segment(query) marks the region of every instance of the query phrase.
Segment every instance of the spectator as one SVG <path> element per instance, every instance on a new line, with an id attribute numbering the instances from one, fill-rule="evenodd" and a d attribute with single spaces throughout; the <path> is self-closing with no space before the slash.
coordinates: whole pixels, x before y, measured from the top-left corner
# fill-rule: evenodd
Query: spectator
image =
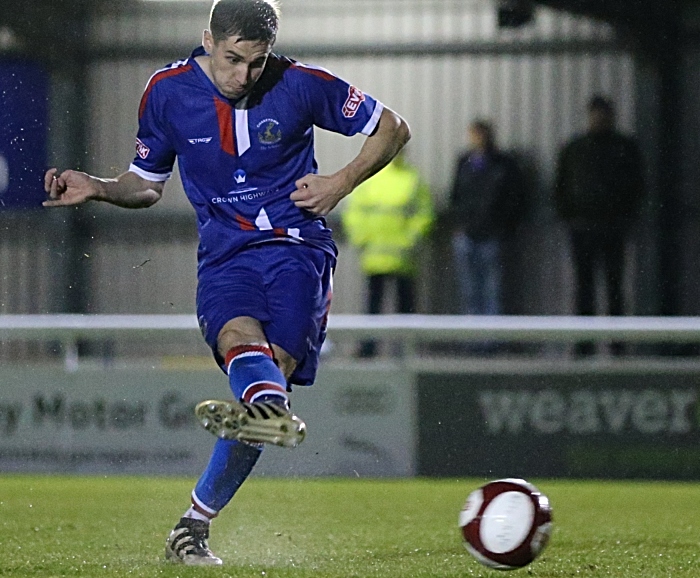
<path id="1" fill-rule="evenodd" d="M 588 107 L 588 131 L 565 145 L 559 157 L 555 185 L 555 205 L 559 215 L 567 226 L 571 241 L 575 279 L 575 313 L 579 315 L 594 315 L 596 311 L 595 302 L 595 270 L 602 265 L 607 289 L 607 306 L 610 315 L 624 315 L 623 282 L 625 245 L 631 229 L 637 217 L 644 189 L 641 155 L 635 141 L 616 130 L 614 104 L 604 96 L 593 96 Z M 594 352 L 594 343 L 584 342 L 576 345 L 576 354 L 588 355 Z M 613 344 L 613 354 L 622 353 L 622 344 Z"/>
<path id="2" fill-rule="evenodd" d="M 401 313 L 415 313 L 416 303 L 415 279 L 417 274 L 417 255 L 421 240 L 426 236 L 434 220 L 434 209 L 429 189 L 416 168 L 408 163 L 403 152 L 399 154 L 389 165 L 357 188 L 347 200 L 347 204 L 342 214 L 342 222 L 351 244 L 359 248 L 361 268 L 367 279 L 368 289 L 368 313 L 380 314 L 385 292 L 392 282 L 396 287 L 397 305 L 394 309 Z M 364 342 L 360 352 L 360 357 L 373 357 L 376 353 L 376 342 Z"/>
<path id="3" fill-rule="evenodd" d="M 497 148 L 492 124 L 483 120 L 475 120 L 468 128 L 469 149 L 461 154 L 457 162 L 450 195 L 449 220 L 453 225 L 452 245 L 455 269 L 458 285 L 461 314 L 497 315 L 503 313 L 502 294 L 502 242 L 505 236 L 513 232 L 523 208 L 525 187 L 524 178 L 515 159 Z"/>

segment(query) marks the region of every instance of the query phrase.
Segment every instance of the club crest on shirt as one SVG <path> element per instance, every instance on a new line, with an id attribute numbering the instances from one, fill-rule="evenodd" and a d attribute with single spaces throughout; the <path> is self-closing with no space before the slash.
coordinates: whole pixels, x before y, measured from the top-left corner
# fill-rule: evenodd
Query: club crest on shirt
<path id="1" fill-rule="evenodd" d="M 365 95 L 357 87 L 350 85 L 348 91 L 348 96 L 342 108 L 343 115 L 347 118 L 353 118 L 359 109 L 360 105 L 365 99 Z"/>
<path id="2" fill-rule="evenodd" d="M 280 142 L 282 138 L 282 132 L 278 120 L 267 118 L 259 122 L 256 126 L 258 133 L 257 135 L 259 143 L 267 146 L 274 145 Z"/>
<path id="3" fill-rule="evenodd" d="M 137 155 L 141 158 L 145 160 L 150 152 L 150 148 L 143 143 L 140 139 L 136 138 L 136 143 L 135 147 Z"/>

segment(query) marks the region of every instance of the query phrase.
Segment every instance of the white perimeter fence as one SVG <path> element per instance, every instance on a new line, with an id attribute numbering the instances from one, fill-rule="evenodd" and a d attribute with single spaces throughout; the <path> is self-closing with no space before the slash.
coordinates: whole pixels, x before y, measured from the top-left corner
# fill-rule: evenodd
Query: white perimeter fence
<path id="1" fill-rule="evenodd" d="M 452 315 L 359 315 L 338 314 L 329 316 L 328 337 L 338 343 L 360 339 L 385 338 L 402 342 L 407 358 L 415 354 L 417 344 L 443 342 L 468 342 L 498 339 L 530 343 L 571 343 L 582 340 L 601 341 L 624 341 L 630 343 L 679 343 L 700 342 L 700 317 L 592 317 L 570 316 L 474 316 Z M 196 318 L 191 315 L 94 315 L 61 314 L 57 315 L 0 315 L 0 340 L 53 340 L 62 343 L 65 349 L 67 368 L 77 363 L 77 344 L 80 340 L 116 338 L 121 339 L 176 338 L 200 332 Z"/>

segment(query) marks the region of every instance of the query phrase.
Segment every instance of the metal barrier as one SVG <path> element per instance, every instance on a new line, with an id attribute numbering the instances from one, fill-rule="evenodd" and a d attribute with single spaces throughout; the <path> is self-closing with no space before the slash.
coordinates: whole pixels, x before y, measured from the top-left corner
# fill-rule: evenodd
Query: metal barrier
<path id="1" fill-rule="evenodd" d="M 335 342 L 370 338 L 398 340 L 404 344 L 406 356 L 414 354 L 418 343 L 445 342 L 465 342 L 496 339 L 535 343 L 551 342 L 568 343 L 583 340 L 617 340 L 632 343 L 672 342 L 677 343 L 700 342 L 700 317 L 591 317 L 569 316 L 471 316 L 449 315 L 359 315 L 338 314 L 329 316 L 328 335 Z M 0 315 L 0 340 L 54 340 L 63 343 L 67 367 L 73 367 L 77 362 L 77 342 L 81 340 L 115 338 L 171 338 L 200 331 L 196 319 L 193 315 L 92 315 L 61 314 L 57 315 Z"/>
<path id="2" fill-rule="evenodd" d="M 338 314 L 329 316 L 328 335 L 337 340 L 374 337 L 398 339 L 415 342 L 425 342 L 449 340 L 465 341 L 489 339 L 510 339 L 531 342 L 571 342 L 583 339 L 600 340 L 623 340 L 633 342 L 684 342 L 700 340 L 700 317 L 592 317 L 570 316 L 479 316 L 457 315 L 365 315 Z M 0 315 L 0 339 L 53 339 L 63 341 L 121 336 L 137 337 L 172 336 L 199 330 L 196 318 L 190 315 L 98 315 L 59 314 L 55 315 Z"/>

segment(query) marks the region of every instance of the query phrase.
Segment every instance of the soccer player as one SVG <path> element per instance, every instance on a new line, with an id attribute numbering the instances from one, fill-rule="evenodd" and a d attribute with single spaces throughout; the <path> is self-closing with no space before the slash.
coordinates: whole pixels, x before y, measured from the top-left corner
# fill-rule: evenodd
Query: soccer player
<path id="1" fill-rule="evenodd" d="M 227 373 L 233 396 L 232 401 L 204 401 L 195 410 L 203 426 L 218 437 L 209 463 L 192 492 L 192 504 L 168 536 L 165 557 L 187 565 L 217 565 L 223 563 L 208 548 L 209 525 L 239 489 L 260 456 L 263 442 L 292 448 L 303 440 L 306 425 L 289 411 L 288 394 L 292 385 L 310 385 L 314 382 L 329 309 L 336 248 L 324 218 L 354 188 L 386 165 L 410 138 L 410 130 L 402 117 L 331 73 L 272 53 L 280 16 L 276 0 L 220 0 L 213 5 L 202 45 L 187 58 L 156 72 L 148 82 L 140 104 L 136 155 L 128 171 L 111 180 L 76 171 L 51 169 L 45 174 L 46 206 L 68 206 L 94 200 L 129 208 L 149 207 L 160 199 L 176 158 L 185 191 L 196 212 L 199 231 L 197 313 L 202 332 L 221 368 Z M 313 126 L 350 136 L 361 132 L 367 137 L 358 155 L 342 169 L 331 175 L 317 175 L 313 138 Z"/>

